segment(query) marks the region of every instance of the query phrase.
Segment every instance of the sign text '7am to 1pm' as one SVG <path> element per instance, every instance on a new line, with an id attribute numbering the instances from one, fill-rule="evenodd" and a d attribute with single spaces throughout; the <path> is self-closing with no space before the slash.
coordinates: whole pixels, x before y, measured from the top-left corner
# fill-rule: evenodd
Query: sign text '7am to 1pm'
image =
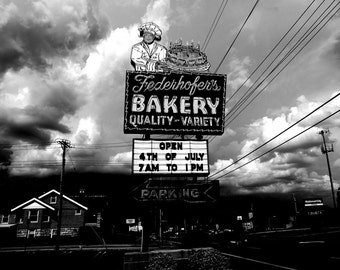
<path id="1" fill-rule="evenodd" d="M 208 153 L 208 145 L 207 140 L 198 141 L 184 140 L 151 140 L 133 139 L 133 174 L 143 174 L 170 175 L 174 174 L 185 175 L 199 175 L 203 176 L 209 174 Z"/>

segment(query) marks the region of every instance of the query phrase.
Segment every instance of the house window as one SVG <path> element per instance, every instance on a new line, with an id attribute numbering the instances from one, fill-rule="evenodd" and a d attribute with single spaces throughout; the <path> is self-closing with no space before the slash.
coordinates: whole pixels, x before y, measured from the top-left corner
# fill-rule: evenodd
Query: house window
<path id="1" fill-rule="evenodd" d="M 10 223 L 9 222 L 9 215 L 3 215 L 1 221 L 1 223 L 6 224 Z"/>
<path id="2" fill-rule="evenodd" d="M 22 224 L 23 222 L 23 215 L 20 211 L 20 213 L 16 214 L 15 219 L 16 222 Z"/>
<path id="3" fill-rule="evenodd" d="M 50 220 L 50 216 L 44 213 L 43 212 L 42 218 L 42 222 L 49 222 Z"/>
<path id="4" fill-rule="evenodd" d="M 81 215 L 82 212 L 81 209 L 76 209 L 75 211 L 75 215 Z"/>
<path id="5" fill-rule="evenodd" d="M 29 210 L 28 217 L 28 218 L 31 223 L 37 223 L 38 221 L 39 216 L 39 212 L 38 209 L 31 209 L 33 210 Z"/>
<path id="6" fill-rule="evenodd" d="M 51 196 L 50 199 L 50 204 L 56 204 L 57 202 L 57 196 Z"/>

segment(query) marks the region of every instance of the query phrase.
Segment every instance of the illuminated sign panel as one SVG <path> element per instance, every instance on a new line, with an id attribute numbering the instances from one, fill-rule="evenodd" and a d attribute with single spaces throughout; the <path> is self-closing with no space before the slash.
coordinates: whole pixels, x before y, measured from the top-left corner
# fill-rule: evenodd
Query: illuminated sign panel
<path id="1" fill-rule="evenodd" d="M 309 199 L 304 199 L 304 203 L 306 214 L 309 216 L 319 216 L 323 214 L 324 210 L 324 206 L 323 199 L 321 198 L 311 198 Z"/>
<path id="2" fill-rule="evenodd" d="M 135 223 L 135 219 L 126 219 L 126 224 L 134 224 Z"/>
<path id="3" fill-rule="evenodd" d="M 127 71 L 126 76 L 125 110 L 124 115 L 124 132 L 138 134 L 142 133 L 175 134 L 221 135 L 224 131 L 225 97 L 226 81 L 226 75 L 221 74 L 172 72 L 167 73 L 159 72 L 155 72 Z"/>
<path id="4" fill-rule="evenodd" d="M 186 174 L 203 176 L 209 174 L 208 149 L 208 145 L 207 140 L 198 141 L 184 140 L 149 140 L 133 139 L 133 166 L 132 170 L 133 174 L 144 174 L 167 175 L 188 175 Z"/>
<path id="5" fill-rule="evenodd" d="M 304 202 L 305 207 L 313 207 L 313 206 L 315 207 L 322 206 L 324 205 L 323 200 L 324 199 L 318 198 L 315 198 L 311 199 L 305 199 Z"/>

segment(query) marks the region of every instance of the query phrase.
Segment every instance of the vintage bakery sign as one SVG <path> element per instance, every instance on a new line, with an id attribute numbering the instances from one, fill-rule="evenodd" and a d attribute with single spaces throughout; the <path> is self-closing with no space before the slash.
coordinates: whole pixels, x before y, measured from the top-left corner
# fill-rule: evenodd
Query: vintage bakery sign
<path id="1" fill-rule="evenodd" d="M 225 93 L 226 85 L 226 75 L 219 74 L 197 73 L 169 72 L 169 73 L 158 72 L 126 71 L 126 89 L 125 98 L 124 131 L 126 133 L 139 134 L 143 133 L 174 134 L 184 134 L 219 135 L 223 134 L 224 130 Z"/>
<path id="2" fill-rule="evenodd" d="M 208 147 L 207 140 L 153 140 L 133 139 L 133 153 L 132 174 L 139 174 L 172 175 L 195 175 L 204 176 L 209 174 Z"/>

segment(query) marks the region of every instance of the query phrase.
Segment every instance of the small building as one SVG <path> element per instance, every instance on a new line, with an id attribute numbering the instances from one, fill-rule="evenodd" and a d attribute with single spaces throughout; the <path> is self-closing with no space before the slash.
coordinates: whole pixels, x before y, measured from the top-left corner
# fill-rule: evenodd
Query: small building
<path id="1" fill-rule="evenodd" d="M 46 193 L 45 193 L 37 198 L 33 198 L 11 209 L 11 212 L 9 220 L 17 225 L 17 231 L 16 235 L 18 238 L 23 237 L 52 237 L 56 235 L 57 231 L 60 193 L 53 189 Z M 87 207 L 81 204 L 65 195 L 62 195 L 62 210 L 60 236 L 77 236 L 79 232 L 79 228 L 85 225 L 85 213 L 88 209 Z"/>

